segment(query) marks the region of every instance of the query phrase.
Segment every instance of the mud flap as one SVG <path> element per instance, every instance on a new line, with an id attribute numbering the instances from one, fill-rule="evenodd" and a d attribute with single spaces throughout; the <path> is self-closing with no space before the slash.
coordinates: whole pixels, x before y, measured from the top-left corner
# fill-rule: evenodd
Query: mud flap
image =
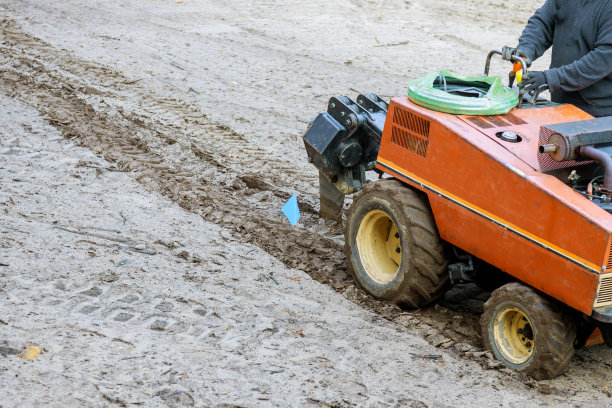
<path id="1" fill-rule="evenodd" d="M 320 217 L 336 221 L 340 221 L 342 216 L 342 212 L 344 201 L 344 195 L 335 185 L 331 183 L 327 176 L 320 172 L 319 173 L 320 210 Z"/>

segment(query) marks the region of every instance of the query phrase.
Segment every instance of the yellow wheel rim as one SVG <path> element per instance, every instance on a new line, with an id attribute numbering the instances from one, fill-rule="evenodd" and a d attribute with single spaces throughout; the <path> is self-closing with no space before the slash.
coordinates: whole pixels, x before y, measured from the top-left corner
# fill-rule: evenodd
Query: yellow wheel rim
<path id="1" fill-rule="evenodd" d="M 398 230 L 390 217 L 384 212 L 380 210 L 372 210 L 365 215 L 360 224 L 356 239 L 357 247 L 359 256 L 364 269 L 368 276 L 378 283 L 385 284 L 391 282 L 397 275 L 401 261 L 401 253 L 402 249 Z"/>
<path id="2" fill-rule="evenodd" d="M 497 349 L 506 360 L 514 364 L 521 364 L 527 361 L 532 355 L 534 348 L 534 340 L 533 327 L 527 316 L 519 309 L 514 307 L 510 307 L 505 309 L 497 315 L 493 325 L 493 336 Z"/>

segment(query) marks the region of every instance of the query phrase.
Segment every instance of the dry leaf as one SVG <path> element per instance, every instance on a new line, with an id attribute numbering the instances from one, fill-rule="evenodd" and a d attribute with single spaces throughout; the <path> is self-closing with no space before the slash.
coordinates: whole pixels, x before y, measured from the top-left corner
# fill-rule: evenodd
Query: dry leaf
<path id="1" fill-rule="evenodd" d="M 36 346 L 27 346 L 22 353 L 18 355 L 20 357 L 25 360 L 29 359 L 33 359 L 37 358 L 42 351 L 42 349 Z"/>

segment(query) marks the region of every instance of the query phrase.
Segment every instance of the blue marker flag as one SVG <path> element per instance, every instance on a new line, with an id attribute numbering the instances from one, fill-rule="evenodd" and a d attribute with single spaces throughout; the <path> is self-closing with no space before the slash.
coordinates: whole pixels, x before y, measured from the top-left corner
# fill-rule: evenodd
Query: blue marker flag
<path id="1" fill-rule="evenodd" d="M 300 215 L 298 206 L 297 201 L 296 194 L 293 194 L 289 200 L 285 204 L 282 209 L 282 211 L 290 222 L 291 226 L 293 226 L 299 221 Z"/>

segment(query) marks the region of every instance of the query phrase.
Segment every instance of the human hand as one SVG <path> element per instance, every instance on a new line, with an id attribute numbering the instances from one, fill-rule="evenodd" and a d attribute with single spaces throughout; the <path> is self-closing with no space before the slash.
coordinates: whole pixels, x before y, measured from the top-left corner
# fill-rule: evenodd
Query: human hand
<path id="1" fill-rule="evenodd" d="M 527 93 L 531 91 L 536 91 L 543 85 L 548 85 L 546 78 L 545 73 L 540 71 L 531 71 L 526 74 L 522 77 L 522 81 L 518 85 L 521 94 Z"/>
<path id="2" fill-rule="evenodd" d="M 531 58 L 527 54 L 526 52 L 518 48 L 508 47 L 510 46 L 503 46 L 502 49 L 502 59 L 513 62 L 512 57 L 514 56 L 523 58 L 528 67 L 530 67 L 532 62 Z"/>

